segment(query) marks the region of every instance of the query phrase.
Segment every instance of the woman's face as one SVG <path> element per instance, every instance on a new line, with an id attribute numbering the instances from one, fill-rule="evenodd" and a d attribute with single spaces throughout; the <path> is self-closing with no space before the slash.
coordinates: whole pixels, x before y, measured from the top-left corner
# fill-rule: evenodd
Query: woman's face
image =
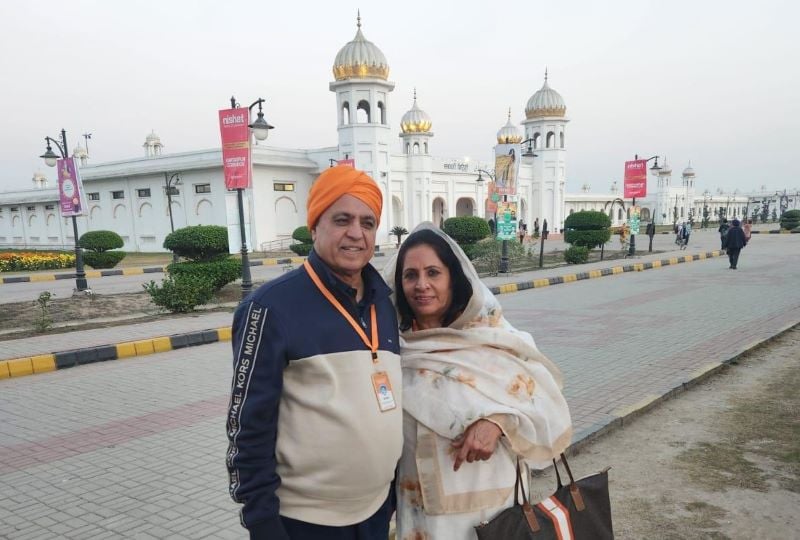
<path id="1" fill-rule="evenodd" d="M 403 292 L 420 328 L 429 328 L 440 327 L 444 316 L 452 301 L 451 284 L 451 278 L 449 270 L 437 255 L 433 248 L 428 245 L 420 245 L 409 249 L 406 253 L 402 271 L 402 278 Z"/>

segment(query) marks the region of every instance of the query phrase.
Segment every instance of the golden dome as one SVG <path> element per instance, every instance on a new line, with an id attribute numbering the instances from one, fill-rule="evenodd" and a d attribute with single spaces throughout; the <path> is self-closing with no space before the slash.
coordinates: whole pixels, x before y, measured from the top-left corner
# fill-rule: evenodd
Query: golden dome
<path id="1" fill-rule="evenodd" d="M 414 101 L 411 109 L 404 114 L 401 120 L 401 129 L 403 133 L 429 133 L 432 127 L 432 120 L 426 113 L 417 106 L 416 95 L 416 90 L 414 90 Z"/>
<path id="2" fill-rule="evenodd" d="M 526 107 L 526 116 L 528 119 L 539 118 L 547 116 L 564 117 L 566 110 L 566 105 L 561 95 L 549 86 L 548 81 L 547 71 L 545 71 L 545 80 L 542 88 L 535 93 L 528 101 Z"/>
<path id="3" fill-rule="evenodd" d="M 507 123 L 497 132 L 497 140 L 498 144 L 517 144 L 522 142 L 523 138 L 516 126 L 511 121 L 511 111 L 509 107 Z"/>
<path id="4" fill-rule="evenodd" d="M 374 78 L 388 80 L 389 68 L 386 58 L 379 48 L 370 41 L 366 40 L 361 30 L 360 12 L 357 19 L 357 32 L 353 40 L 349 42 L 340 50 L 336 56 L 333 69 L 335 80 Z"/>

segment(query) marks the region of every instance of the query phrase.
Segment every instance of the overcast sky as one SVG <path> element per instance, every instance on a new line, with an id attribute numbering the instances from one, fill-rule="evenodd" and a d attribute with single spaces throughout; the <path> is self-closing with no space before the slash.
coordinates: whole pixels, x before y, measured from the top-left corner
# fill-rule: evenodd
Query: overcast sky
<path id="1" fill-rule="evenodd" d="M 275 127 L 267 144 L 287 148 L 331 147 L 337 143 L 335 96 L 328 90 L 335 53 L 355 35 L 356 9 L 361 8 L 364 35 L 385 53 L 396 86 L 390 101 L 389 120 L 398 133 L 400 117 L 411 106 L 413 87 L 417 88 L 419 106 L 433 118 L 432 153 L 440 156 L 489 160 L 497 131 L 505 122 L 509 106 L 516 124 L 522 120 L 527 99 L 541 87 L 546 66 L 551 86 L 564 97 L 567 107 L 567 191 L 576 192 L 586 183 L 596 192 L 607 192 L 612 181 L 621 179 L 624 161 L 638 155 L 666 155 L 674 170 L 673 182 L 691 159 L 700 189 L 800 189 L 797 157 L 800 140 L 800 3 L 793 1 L 568 1 L 352 1 L 140 0 L 135 2 L 76 0 L 1 1 L 0 8 L 0 109 L 5 126 L 0 137 L 0 190 L 29 189 L 36 169 L 55 177 L 37 156 L 44 152 L 44 135 L 55 136 L 64 126 L 71 150 L 88 131 L 91 163 L 141 156 L 145 136 L 153 129 L 161 138 L 167 153 L 218 147 L 217 113 L 233 93 L 242 104 L 266 97 L 266 117 Z"/>

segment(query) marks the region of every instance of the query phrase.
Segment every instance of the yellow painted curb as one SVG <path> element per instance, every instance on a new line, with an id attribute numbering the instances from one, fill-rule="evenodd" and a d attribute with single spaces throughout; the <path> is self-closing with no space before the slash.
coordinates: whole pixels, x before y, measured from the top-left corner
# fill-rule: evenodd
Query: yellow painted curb
<path id="1" fill-rule="evenodd" d="M 534 288 L 539 288 L 546 287 L 550 285 L 550 281 L 546 278 L 541 278 L 543 279 L 538 279 L 533 281 L 533 284 Z"/>
<path id="2" fill-rule="evenodd" d="M 133 342 L 128 342 L 124 343 L 116 344 L 117 356 L 118 359 L 126 358 L 136 356 L 136 350 L 135 346 Z"/>
<path id="3" fill-rule="evenodd" d="M 28 277 L 30 277 L 30 282 L 53 281 L 56 279 L 54 274 L 33 274 Z"/>
<path id="4" fill-rule="evenodd" d="M 228 341 L 232 340 L 232 328 L 230 327 L 217 328 L 218 337 L 219 341 Z"/>
<path id="5" fill-rule="evenodd" d="M 303 263 L 305 259 L 301 257 L 293 257 L 290 259 L 292 263 L 297 264 L 301 264 Z"/>
<path id="6" fill-rule="evenodd" d="M 636 263 L 635 265 L 634 263 L 634 270 L 637 271 L 643 271 L 644 269 L 644 264 L 640 263 Z"/>
<path id="7" fill-rule="evenodd" d="M 19 358 L 7 361 L 10 377 L 16 377 L 33 374 L 33 368 L 31 358 Z"/>
<path id="8" fill-rule="evenodd" d="M 143 268 L 132 267 L 134 268 L 127 268 L 123 269 L 123 275 L 137 275 L 145 273 Z"/>
<path id="9" fill-rule="evenodd" d="M 687 263 L 692 262 L 694 260 L 692 256 L 688 256 L 688 255 L 683 257 L 683 262 Z"/>
<path id="10" fill-rule="evenodd" d="M 31 361 L 32 367 L 34 373 L 42 373 L 56 370 L 55 355 L 51 354 L 47 354 L 43 355 L 39 355 L 31 357 Z"/>
<path id="11" fill-rule="evenodd" d="M 660 259 L 656 261 L 652 261 L 652 268 L 661 268 L 662 266 Z"/>
<path id="12" fill-rule="evenodd" d="M 10 374 L 7 361 L 0 361 L 0 380 L 8 378 L 10 378 Z"/>
<path id="13" fill-rule="evenodd" d="M 592 278 L 597 278 L 602 277 L 602 272 L 599 270 L 590 270 L 589 273 L 589 277 Z"/>
<path id="14" fill-rule="evenodd" d="M 98 278 L 102 277 L 101 272 L 98 270 L 89 270 L 91 271 L 86 271 L 85 274 L 87 278 Z"/>
<path id="15" fill-rule="evenodd" d="M 706 253 L 700 253 L 698 256 L 700 260 L 703 260 L 707 258 L 706 255 Z"/>
<path id="16" fill-rule="evenodd" d="M 575 274 L 569 274 L 562 277 L 565 283 L 578 281 L 577 280 L 577 275 Z"/>
<path id="17" fill-rule="evenodd" d="M 678 258 L 676 257 L 671 257 L 669 260 L 669 264 L 671 265 L 675 265 L 678 264 Z"/>
<path id="18" fill-rule="evenodd" d="M 505 284 L 500 286 L 500 290 L 501 294 L 516 292 L 517 292 L 518 289 L 516 284 L 515 283 L 511 283 L 509 284 Z"/>
<path id="19" fill-rule="evenodd" d="M 277 260 L 275 259 L 262 259 L 262 266 L 270 266 L 275 265 L 277 264 Z"/>
<path id="20" fill-rule="evenodd" d="M 153 351 L 156 352 L 164 352 L 172 350 L 172 346 L 171 341 L 169 337 L 160 337 L 152 339 Z"/>
<path id="21" fill-rule="evenodd" d="M 616 266 L 618 267 L 612 267 L 612 275 L 614 275 L 624 273 L 624 271 L 623 267 Z"/>
<path id="22" fill-rule="evenodd" d="M 135 349 L 136 355 L 142 355 L 151 354 L 154 352 L 153 341 L 152 339 L 146 339 L 133 342 L 134 347 Z"/>
<path id="23" fill-rule="evenodd" d="M 612 412 L 612 415 L 618 417 L 624 417 L 636 411 L 644 408 L 648 405 L 660 398 L 661 396 L 653 394 L 649 394 L 639 401 L 633 404 L 621 407 Z"/>

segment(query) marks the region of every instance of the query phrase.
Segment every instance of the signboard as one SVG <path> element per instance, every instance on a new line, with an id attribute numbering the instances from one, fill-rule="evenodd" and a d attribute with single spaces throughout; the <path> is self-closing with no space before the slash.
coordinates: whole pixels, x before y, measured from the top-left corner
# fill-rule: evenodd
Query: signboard
<path id="1" fill-rule="evenodd" d="M 646 197 L 647 171 L 647 160 L 634 160 L 625 162 L 624 187 L 624 198 Z"/>
<path id="2" fill-rule="evenodd" d="M 77 168 L 74 158 L 57 159 L 59 202 L 61 215 L 64 217 L 84 215 L 84 210 L 86 206 L 83 187 L 78 168 Z"/>
<path id="3" fill-rule="evenodd" d="M 496 193 L 495 182 L 489 182 L 487 188 L 488 191 L 486 200 L 485 211 L 486 209 L 485 215 L 491 215 L 497 212 L 497 203 L 501 197 Z"/>
<path id="4" fill-rule="evenodd" d="M 630 234 L 637 235 L 635 234 L 640 234 L 640 219 L 641 207 L 637 206 L 631 207 L 630 217 L 628 220 L 628 226 L 630 230 Z"/>
<path id="5" fill-rule="evenodd" d="M 501 195 L 516 195 L 517 191 L 517 183 L 519 166 L 518 145 L 514 144 L 498 144 L 495 148 L 495 181 L 497 193 Z"/>
<path id="6" fill-rule="evenodd" d="M 342 159 L 344 160 L 339 160 L 336 165 L 347 165 L 351 167 L 355 168 L 355 160 L 353 159 Z"/>
<path id="7" fill-rule="evenodd" d="M 219 119 L 222 147 L 223 170 L 226 188 L 229 190 L 250 188 L 251 182 L 251 155 L 249 121 L 249 108 L 237 108 L 219 110 Z"/>
<path id="8" fill-rule="evenodd" d="M 503 240 L 514 240 L 517 236 L 517 203 L 514 201 L 501 201 L 497 203 L 497 238 Z"/>

